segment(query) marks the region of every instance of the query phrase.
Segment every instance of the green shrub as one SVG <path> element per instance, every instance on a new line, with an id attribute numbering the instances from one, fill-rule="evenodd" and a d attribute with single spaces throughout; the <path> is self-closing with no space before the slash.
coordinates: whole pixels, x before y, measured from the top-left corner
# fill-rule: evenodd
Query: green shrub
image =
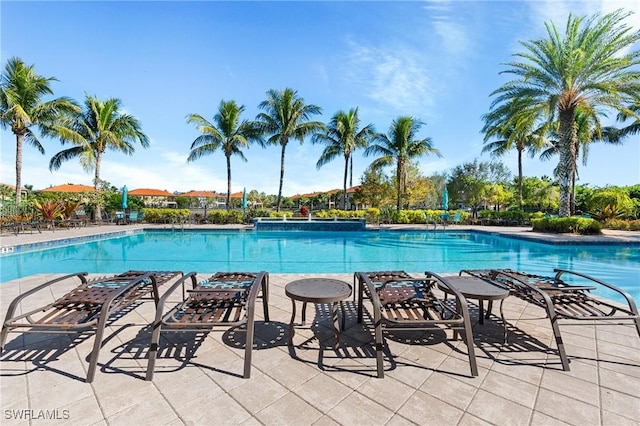
<path id="1" fill-rule="evenodd" d="M 564 217 L 560 218 L 540 218 L 531 220 L 533 228 L 533 231 L 543 232 L 564 233 L 575 233 L 584 235 L 599 234 L 601 233 L 601 224 L 594 219 L 578 217 Z"/>
<path id="2" fill-rule="evenodd" d="M 640 220 L 627 220 L 615 219 L 611 219 L 604 222 L 603 228 L 609 229 L 631 231 L 640 231 Z"/>
<path id="3" fill-rule="evenodd" d="M 207 218 L 210 223 L 219 224 L 236 224 L 243 223 L 244 219 L 242 212 L 234 210 L 227 211 L 225 210 L 216 209 L 209 212 Z"/>
<path id="4" fill-rule="evenodd" d="M 276 218 L 281 218 L 285 216 L 285 215 L 290 218 L 294 216 L 292 212 L 288 211 L 284 211 L 276 212 L 278 211 L 275 211 L 268 213 L 267 217 Z"/>
<path id="5" fill-rule="evenodd" d="M 142 211 L 144 215 L 144 220 L 149 223 L 184 223 L 188 218 L 191 212 L 187 209 L 159 208 L 143 208 Z"/>
<path id="6" fill-rule="evenodd" d="M 368 208 L 365 212 L 365 216 L 367 223 L 378 223 L 380 215 L 380 209 L 376 208 Z"/>
<path id="7" fill-rule="evenodd" d="M 368 210 L 348 210 L 332 209 L 327 210 L 320 210 L 314 215 L 319 218 L 335 218 L 333 217 L 342 218 L 366 218 Z"/>

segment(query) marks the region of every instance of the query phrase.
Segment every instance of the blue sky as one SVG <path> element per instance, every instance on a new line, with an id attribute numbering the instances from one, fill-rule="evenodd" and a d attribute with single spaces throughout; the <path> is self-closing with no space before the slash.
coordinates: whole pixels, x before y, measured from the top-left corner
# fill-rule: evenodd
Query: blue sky
<path id="1" fill-rule="evenodd" d="M 211 120 L 222 98 L 246 105 L 245 119 L 254 119 L 268 89 L 294 88 L 306 102 L 320 106 L 324 113 L 315 119 L 327 122 L 335 112 L 358 106 L 363 124 L 373 123 L 377 131 L 386 132 L 392 120 L 401 115 L 411 115 L 425 122 L 419 137 L 430 137 L 444 158 L 424 157 L 419 162 L 424 175 L 444 172 L 476 158 L 487 162 L 491 156 L 481 153 L 483 141 L 481 116 L 489 111 L 490 93 L 510 78 L 499 74 L 515 52 L 524 50 L 517 42 L 545 37 L 544 23 L 551 20 L 563 31 L 568 12 L 581 15 L 612 11 L 620 7 L 638 12 L 627 23 L 640 25 L 640 0 L 616 1 L 472 1 L 344 2 L 210 1 L 188 2 L 15 2 L 3 0 L 0 6 L 2 68 L 13 55 L 34 66 L 39 75 L 58 78 L 52 85 L 56 96 L 68 96 L 82 102 L 86 93 L 105 99 L 113 96 L 122 100 L 125 111 L 137 117 L 152 143 L 148 149 L 138 148 L 132 157 L 109 150 L 103 158 L 101 177 L 115 186 L 148 187 L 175 191 L 206 190 L 226 192 L 225 159 L 221 151 L 187 164 L 190 143 L 199 135 L 194 126 L 186 123 L 185 115 L 196 112 Z M 342 187 L 344 161 L 340 158 L 318 170 L 314 166 L 323 148 L 306 141 L 302 145 L 294 140 L 287 146 L 283 195 L 329 190 Z M 640 143 L 637 137 L 619 146 L 592 145 L 586 166 L 579 165 L 580 183 L 594 186 L 635 184 L 640 182 Z M 278 192 L 280 147 L 252 147 L 244 152 L 248 162 L 232 157 L 232 191 L 255 189 L 272 195 Z M 45 155 L 26 145 L 24 151 L 22 181 L 39 189 L 62 183 L 92 184 L 92 174 L 86 174 L 77 162 L 67 162 L 56 172 L 47 170 L 50 157 L 63 148 L 59 141 L 44 139 Z M 15 183 L 15 137 L 10 131 L 1 130 L 0 183 Z M 556 162 L 526 158 L 523 173 L 528 176 L 551 175 Z M 373 159 L 356 154 L 354 164 L 354 185 Z M 501 159 L 516 174 L 516 154 Z"/>

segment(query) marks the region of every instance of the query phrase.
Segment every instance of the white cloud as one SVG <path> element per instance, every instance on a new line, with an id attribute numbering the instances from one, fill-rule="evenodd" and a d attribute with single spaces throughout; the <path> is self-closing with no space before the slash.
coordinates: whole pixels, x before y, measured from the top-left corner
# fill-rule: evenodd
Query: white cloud
<path id="1" fill-rule="evenodd" d="M 602 0 L 580 1 L 548 0 L 537 0 L 528 2 L 529 7 L 531 11 L 529 15 L 531 23 L 539 29 L 539 31 L 544 31 L 544 23 L 552 21 L 560 32 L 564 30 L 569 13 L 571 13 L 575 16 L 585 16 L 589 17 L 597 13 L 603 15 L 621 9 L 636 12 L 630 19 L 627 20 L 627 24 L 638 27 L 640 8 L 640 0 Z"/>
<path id="2" fill-rule="evenodd" d="M 434 108 L 435 103 L 434 98 L 435 94 L 431 86 L 431 78 L 428 71 L 427 57 L 424 52 L 413 50 L 405 46 L 387 46 L 369 47 L 351 41 L 349 54 L 347 60 L 347 76 L 354 86 L 358 87 L 364 95 L 373 100 L 382 108 L 391 108 L 394 112 L 421 111 Z"/>

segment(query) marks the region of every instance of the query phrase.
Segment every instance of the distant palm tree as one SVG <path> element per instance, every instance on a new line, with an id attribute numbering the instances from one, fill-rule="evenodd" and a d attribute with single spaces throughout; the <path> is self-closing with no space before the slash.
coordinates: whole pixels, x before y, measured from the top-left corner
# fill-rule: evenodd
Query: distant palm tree
<path id="1" fill-rule="evenodd" d="M 112 98 L 102 101 L 90 95 L 85 95 L 84 111 L 68 116 L 66 126 L 71 130 L 63 133 L 61 137 L 63 143 L 72 143 L 73 147 L 63 150 L 54 155 L 50 161 L 49 166 L 50 170 L 56 170 L 60 168 L 63 162 L 78 157 L 82 166 L 87 172 L 94 171 L 94 190 L 97 195 L 100 182 L 101 163 L 103 155 L 107 149 L 118 151 L 131 155 L 135 150 L 134 144 L 138 141 L 143 148 L 149 147 L 149 138 L 141 131 L 141 125 L 135 117 L 121 112 L 121 99 Z M 101 216 L 101 204 L 97 203 L 95 211 L 95 219 L 99 220 Z"/>
<path id="2" fill-rule="evenodd" d="M 515 148 L 517 152 L 518 172 L 518 184 L 519 204 L 522 208 L 523 192 L 522 183 L 523 177 L 522 156 L 525 149 L 532 158 L 545 144 L 544 136 L 545 126 L 538 127 L 541 116 L 535 111 L 527 110 L 528 101 L 521 99 L 513 99 L 509 102 L 504 103 L 483 116 L 484 126 L 481 131 L 485 133 L 484 140 L 485 144 L 481 153 L 489 153 L 493 156 L 500 157 Z M 497 138 L 499 140 L 491 140 Z"/>
<path id="3" fill-rule="evenodd" d="M 255 123 L 246 120 L 240 121 L 240 116 L 245 110 L 245 106 L 238 106 L 234 100 L 228 101 L 221 100 L 218 111 L 213 118 L 213 124 L 198 114 L 188 114 L 187 123 L 195 124 L 201 134 L 191 145 L 191 151 L 187 159 L 188 163 L 212 153 L 219 149 L 223 151 L 226 159 L 227 173 L 227 185 L 226 208 L 230 209 L 231 181 L 231 156 L 235 154 L 246 162 L 247 160 L 241 149 L 248 147 L 253 140 L 262 144 L 259 130 Z"/>
<path id="4" fill-rule="evenodd" d="M 318 133 L 313 136 L 313 143 L 327 144 L 315 166 L 319 168 L 340 156 L 344 156 L 345 162 L 343 185 L 343 208 L 346 208 L 347 202 L 347 179 L 349 172 L 349 166 L 352 165 L 353 153 L 358 148 L 367 148 L 369 141 L 374 134 L 374 128 L 371 123 L 361 129 L 359 128 L 360 122 L 358 114 L 358 107 L 350 109 L 349 112 L 339 111 L 333 116 L 325 131 L 321 133 Z"/>
<path id="5" fill-rule="evenodd" d="M 364 152 L 364 156 L 376 155 L 380 156 L 371 165 L 372 167 L 387 166 L 396 163 L 397 211 L 401 209 L 402 196 L 405 192 L 407 176 L 407 168 L 411 161 L 426 154 L 434 154 L 441 158 L 440 152 L 432 146 L 432 139 L 428 138 L 416 140 L 415 138 L 418 132 L 424 123 L 410 116 L 401 116 L 393 121 L 386 135 L 381 133 L 376 134 L 373 139 L 373 143 Z"/>
<path id="6" fill-rule="evenodd" d="M 323 112 L 320 107 L 312 104 L 306 105 L 303 98 L 298 97 L 297 91 L 287 88 L 281 91 L 271 89 L 267 93 L 267 99 L 258 105 L 264 112 L 258 114 L 256 118 L 260 130 L 263 135 L 269 135 L 266 143 L 282 146 L 279 188 L 276 204 L 276 210 L 280 211 L 284 173 L 285 149 L 291 137 L 302 143 L 305 137 L 324 130 L 326 125 L 317 121 L 310 121 L 311 116 Z"/>
<path id="7" fill-rule="evenodd" d="M 42 96 L 54 94 L 49 84 L 56 78 L 46 78 L 36 74 L 33 65 L 27 67 L 21 59 L 14 57 L 8 60 L 0 80 L 0 127 L 10 129 L 16 136 L 16 185 L 15 200 L 18 205 L 21 200 L 22 178 L 21 174 L 23 150 L 23 143 L 25 142 L 33 146 L 41 153 L 45 153 L 43 146 L 33 131 L 32 127 L 38 127 L 43 136 L 56 136 L 61 124 L 57 120 L 62 113 L 80 110 L 70 98 L 62 97 L 44 102 Z"/>
<path id="8" fill-rule="evenodd" d="M 640 31 L 632 31 L 631 27 L 621 22 L 633 13 L 619 10 L 602 16 L 597 14 L 588 19 L 569 15 L 564 36 L 560 34 L 553 23 L 545 24 L 549 38 L 520 43 L 527 51 L 514 55 L 525 60 L 506 64 L 509 68 L 502 72 L 517 75 L 517 79 L 507 82 L 490 95 L 497 95 L 490 108 L 517 99 L 528 99 L 530 110 L 546 111 L 550 122 L 554 122 L 556 113 L 559 121 L 559 138 L 558 142 L 560 195 L 559 216 L 570 216 L 570 197 L 576 166 L 576 108 L 581 108 L 594 110 L 599 107 L 610 108 L 628 114 L 634 114 L 626 105 L 637 100 L 640 95 L 640 74 L 636 67 L 640 62 L 640 52 L 629 49 L 640 40 Z"/>

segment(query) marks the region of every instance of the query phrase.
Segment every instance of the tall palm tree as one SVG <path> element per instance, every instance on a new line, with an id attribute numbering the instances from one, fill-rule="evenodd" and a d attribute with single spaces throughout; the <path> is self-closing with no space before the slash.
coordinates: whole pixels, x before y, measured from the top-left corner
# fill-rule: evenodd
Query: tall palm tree
<path id="1" fill-rule="evenodd" d="M 526 50 L 515 55 L 522 60 L 505 64 L 510 68 L 502 72 L 517 75 L 517 79 L 507 82 L 490 95 L 497 95 L 490 108 L 519 98 L 529 99 L 529 109 L 546 112 L 550 122 L 559 120 L 559 138 L 558 142 L 560 197 L 559 216 L 570 216 L 570 197 L 576 166 L 576 109 L 580 107 L 586 109 L 609 108 L 628 114 L 633 112 L 626 106 L 640 97 L 640 71 L 636 68 L 640 61 L 640 53 L 630 49 L 640 38 L 640 33 L 622 22 L 633 13 L 619 10 L 602 16 L 597 14 L 588 19 L 569 15 L 564 36 L 560 34 L 552 22 L 544 24 L 549 38 L 520 43 Z"/>
<path id="2" fill-rule="evenodd" d="M 508 102 L 502 104 L 487 114 L 483 115 L 484 126 L 481 131 L 485 133 L 484 141 L 485 145 L 482 150 L 482 154 L 489 152 L 492 156 L 500 157 L 515 148 L 517 151 L 519 204 L 522 208 L 523 193 L 522 184 L 523 176 L 522 155 L 526 149 L 532 158 L 545 144 L 544 135 L 545 127 L 538 127 L 540 117 L 536 110 L 531 111 L 527 109 L 528 100 L 513 99 Z M 498 138 L 498 140 L 491 139 Z"/>
<path id="3" fill-rule="evenodd" d="M 78 157 L 83 168 L 88 172 L 94 171 L 94 190 L 97 195 L 100 182 L 101 164 L 102 158 L 107 149 L 118 151 L 131 155 L 135 150 L 135 143 L 139 142 L 141 146 L 145 148 L 149 146 L 149 138 L 142 132 L 140 122 L 133 116 L 121 112 L 121 100 L 113 97 L 103 101 L 89 95 L 85 95 L 84 110 L 67 117 L 67 126 L 70 130 L 60 135 L 63 143 L 69 143 L 74 146 L 63 150 L 54 155 L 50 161 L 49 166 L 50 170 L 56 170 L 60 168 L 63 162 Z M 95 219 L 99 220 L 101 216 L 101 205 L 97 202 L 95 212 Z"/>
<path id="4" fill-rule="evenodd" d="M 333 116 L 325 131 L 321 133 L 318 133 L 313 136 L 313 143 L 321 143 L 326 145 L 326 146 L 316 164 L 318 169 L 338 157 L 343 156 L 345 160 L 343 186 L 343 208 L 346 208 L 347 200 L 347 180 L 349 173 L 349 166 L 352 165 L 354 151 L 359 148 L 366 148 L 370 140 L 374 134 L 374 126 L 370 124 L 360 129 L 360 120 L 358 114 L 358 107 L 350 109 L 349 112 L 339 111 Z"/>
<path id="5" fill-rule="evenodd" d="M 80 109 L 68 98 L 62 97 L 47 101 L 43 101 L 44 96 L 53 94 L 50 83 L 57 80 L 52 77 L 47 78 L 36 74 L 33 65 L 28 66 L 19 58 L 13 57 L 8 60 L 0 80 L 0 127 L 10 129 L 16 136 L 16 187 L 15 200 L 18 205 L 21 200 L 22 178 L 21 173 L 22 167 L 23 143 L 30 144 L 43 154 L 45 150 L 33 130 L 34 126 L 38 128 L 43 136 L 56 136 L 60 124 L 57 119 L 65 112 L 77 111 Z"/>
<path id="6" fill-rule="evenodd" d="M 187 123 L 195 124 L 201 135 L 195 139 L 191 146 L 191 151 L 186 161 L 190 162 L 221 149 L 225 155 L 227 171 L 227 185 L 226 208 L 230 209 L 231 181 L 231 156 L 236 155 L 246 162 L 247 160 L 241 149 L 248 147 L 251 141 L 256 141 L 262 144 L 259 131 L 255 123 L 246 120 L 240 121 L 240 117 L 245 109 L 244 105 L 238 106 L 234 100 L 227 101 L 221 100 L 218 111 L 214 116 L 213 124 L 198 114 L 188 114 Z"/>
<path id="7" fill-rule="evenodd" d="M 415 139 L 416 135 L 424 123 L 410 116 L 400 116 L 392 122 L 387 134 L 378 133 L 373 138 L 373 142 L 364 152 L 364 156 L 376 155 L 380 156 L 372 163 L 371 167 L 387 166 L 396 163 L 397 210 L 401 210 L 402 195 L 406 191 L 407 169 L 412 160 L 427 154 L 434 154 L 441 158 L 440 152 L 432 146 L 432 142 L 431 138 Z"/>
<path id="8" fill-rule="evenodd" d="M 576 131 L 576 137 L 574 141 L 576 157 L 576 165 L 572 182 L 570 198 L 571 214 L 575 212 L 575 192 L 576 182 L 578 178 L 578 159 L 582 154 L 582 165 L 586 166 L 591 143 L 602 142 L 617 145 L 622 143 L 623 135 L 620 129 L 610 126 L 601 127 L 599 116 L 595 110 L 580 107 L 576 109 L 575 125 Z M 543 160 L 548 160 L 558 153 L 558 142 L 559 138 L 557 130 L 559 123 L 555 123 L 555 130 L 553 127 L 549 129 L 550 138 L 546 148 L 539 157 Z M 557 177 L 560 173 L 560 169 L 558 165 L 553 172 Z"/>
<path id="9" fill-rule="evenodd" d="M 296 91 L 289 88 L 279 91 L 271 89 L 267 92 L 267 99 L 259 104 L 259 108 L 265 111 L 258 114 L 256 118 L 260 130 L 263 135 L 269 135 L 266 143 L 282 146 L 281 156 L 279 189 L 276 204 L 276 210 L 280 211 L 284 173 L 285 150 L 290 138 L 303 142 L 305 137 L 324 130 L 325 125 L 317 121 L 310 121 L 312 115 L 321 114 L 322 110 L 319 106 L 311 104 L 305 104 L 304 99 L 299 97 Z"/>

